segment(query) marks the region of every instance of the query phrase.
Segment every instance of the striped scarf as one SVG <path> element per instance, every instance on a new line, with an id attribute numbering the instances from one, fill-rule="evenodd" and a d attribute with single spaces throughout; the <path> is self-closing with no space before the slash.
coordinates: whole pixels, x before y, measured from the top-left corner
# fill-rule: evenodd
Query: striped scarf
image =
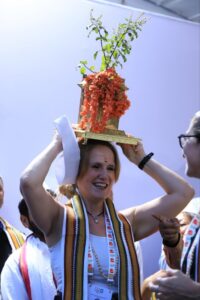
<path id="1" fill-rule="evenodd" d="M 200 218 L 199 216 L 195 216 L 190 223 L 184 236 L 184 245 L 182 253 L 181 266 L 181 270 L 186 274 L 192 279 L 197 282 L 200 282 Z"/>
<path id="2" fill-rule="evenodd" d="M 77 196 L 75 196 L 67 205 L 67 218 L 66 227 L 65 250 L 64 292 L 64 300 L 88 300 L 88 259 L 89 237 L 89 227 L 86 209 L 82 200 Z M 121 214 L 116 212 L 112 200 L 108 199 L 105 202 L 105 208 L 111 224 L 119 254 L 118 291 L 118 299 L 135 300 L 141 300 L 140 287 L 140 280 L 139 267 L 131 227 L 126 218 Z"/>
<path id="3" fill-rule="evenodd" d="M 6 221 L 2 218 L 0 216 L 0 222 L 2 223 L 4 232 L 5 232 L 11 246 L 13 252 L 16 249 L 20 248 L 23 244 L 25 240 L 25 236 L 20 232 L 12 226 Z"/>

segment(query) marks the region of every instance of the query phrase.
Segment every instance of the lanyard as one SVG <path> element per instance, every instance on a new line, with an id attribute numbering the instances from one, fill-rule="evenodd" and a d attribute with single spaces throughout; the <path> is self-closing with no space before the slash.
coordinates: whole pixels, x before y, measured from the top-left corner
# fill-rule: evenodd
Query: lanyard
<path id="1" fill-rule="evenodd" d="M 105 213 L 105 217 L 106 233 L 107 244 L 108 248 L 109 264 L 107 280 L 107 282 L 112 282 L 114 281 L 114 277 L 117 271 L 117 258 L 113 235 L 112 229 L 109 217 L 108 217 L 107 213 Z M 93 276 L 94 272 L 94 252 L 92 248 L 91 241 L 89 242 L 88 257 L 88 274 L 89 276 Z M 97 260 L 97 255 L 96 258 Z"/>

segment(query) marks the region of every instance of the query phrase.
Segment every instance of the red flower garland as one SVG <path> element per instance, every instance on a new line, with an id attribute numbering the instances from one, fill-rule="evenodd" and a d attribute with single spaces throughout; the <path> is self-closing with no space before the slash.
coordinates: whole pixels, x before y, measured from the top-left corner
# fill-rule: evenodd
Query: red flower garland
<path id="1" fill-rule="evenodd" d="M 84 95 L 83 102 L 80 115 L 81 115 L 81 120 L 79 124 L 80 128 L 84 130 L 90 130 L 93 132 L 98 133 L 103 132 L 106 127 L 108 120 L 115 117 L 120 118 L 130 106 L 130 102 L 127 97 L 126 93 L 127 87 L 125 86 L 124 79 L 121 78 L 113 68 L 109 68 L 104 71 L 93 74 L 88 75 L 82 82 L 84 91 Z"/>

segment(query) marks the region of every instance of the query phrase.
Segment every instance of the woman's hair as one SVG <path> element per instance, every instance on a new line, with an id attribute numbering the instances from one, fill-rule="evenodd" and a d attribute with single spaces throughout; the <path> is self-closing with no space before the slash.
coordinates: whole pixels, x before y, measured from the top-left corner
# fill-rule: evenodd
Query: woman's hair
<path id="1" fill-rule="evenodd" d="M 88 138 L 87 143 L 83 143 L 82 139 L 79 143 L 80 151 L 80 161 L 78 173 L 77 178 L 79 178 L 83 177 L 87 170 L 88 169 L 90 154 L 93 149 L 98 146 L 104 146 L 109 148 L 112 152 L 114 156 L 115 168 L 115 181 L 117 181 L 119 177 L 120 171 L 120 163 L 118 154 L 116 149 L 114 145 L 111 143 L 107 141 L 89 139 Z M 61 185 L 59 189 L 60 193 L 61 193 L 65 195 L 69 198 L 71 198 L 75 193 L 76 185 L 70 185 L 72 184 L 68 185 Z"/>

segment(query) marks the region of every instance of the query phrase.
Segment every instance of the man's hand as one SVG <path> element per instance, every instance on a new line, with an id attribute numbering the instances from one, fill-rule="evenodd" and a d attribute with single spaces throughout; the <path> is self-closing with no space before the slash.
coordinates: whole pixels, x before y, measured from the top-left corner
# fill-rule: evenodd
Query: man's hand
<path id="1" fill-rule="evenodd" d="M 178 270 L 168 270 L 170 271 L 166 271 L 166 273 L 165 277 L 157 277 L 157 279 L 149 283 L 149 287 L 151 291 L 151 292 L 155 292 L 157 300 L 195 300 L 200 299 L 200 284 L 194 281 Z"/>
<path id="2" fill-rule="evenodd" d="M 179 222 L 177 218 L 172 218 L 170 219 L 166 217 L 158 215 L 153 215 L 153 217 L 159 221 L 159 230 L 161 235 L 163 239 L 163 243 L 168 246 L 171 247 L 175 246 L 178 242 L 180 237 L 180 226 Z"/>

